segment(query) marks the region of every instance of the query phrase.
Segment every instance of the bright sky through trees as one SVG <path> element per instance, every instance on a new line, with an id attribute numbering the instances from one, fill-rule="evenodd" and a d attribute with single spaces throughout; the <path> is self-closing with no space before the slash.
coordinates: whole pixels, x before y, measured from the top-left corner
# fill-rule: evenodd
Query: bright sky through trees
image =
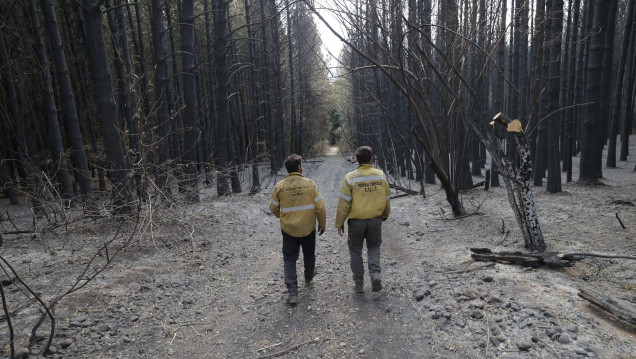
<path id="1" fill-rule="evenodd" d="M 322 43 L 322 49 L 325 60 L 331 70 L 331 77 L 335 76 L 335 69 L 343 44 L 328 28 L 318 17 L 314 15 L 314 19 L 321 37 Z M 330 26 L 344 37 L 346 37 L 345 29 L 341 20 L 334 16 L 334 10 L 340 6 L 336 4 L 336 0 L 316 0 L 315 5 L 316 9 L 325 20 L 329 22 Z"/>

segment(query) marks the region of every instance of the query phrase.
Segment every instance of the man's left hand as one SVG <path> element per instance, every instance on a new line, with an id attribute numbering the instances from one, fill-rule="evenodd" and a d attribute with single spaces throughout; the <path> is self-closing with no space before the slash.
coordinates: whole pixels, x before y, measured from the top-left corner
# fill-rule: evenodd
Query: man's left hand
<path id="1" fill-rule="evenodd" d="M 325 232 L 325 230 L 323 229 L 321 230 L 319 230 L 319 236 L 322 236 Z"/>
<path id="2" fill-rule="evenodd" d="M 345 235 L 344 234 L 344 225 L 338 228 L 338 234 L 341 236 Z"/>

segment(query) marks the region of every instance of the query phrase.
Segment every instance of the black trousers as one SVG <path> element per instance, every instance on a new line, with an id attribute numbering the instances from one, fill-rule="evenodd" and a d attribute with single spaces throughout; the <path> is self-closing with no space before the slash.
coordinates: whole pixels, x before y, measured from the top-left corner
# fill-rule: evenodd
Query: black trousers
<path id="1" fill-rule="evenodd" d="M 294 237 L 282 231 L 283 239 L 283 243 L 282 250 L 284 262 L 284 271 L 285 283 L 289 293 L 297 294 L 298 290 L 297 280 L 296 263 L 299 256 L 300 248 L 302 248 L 304 263 L 304 274 L 306 279 L 310 278 L 313 273 L 315 266 L 315 253 L 316 233 L 315 231 L 304 237 Z"/>

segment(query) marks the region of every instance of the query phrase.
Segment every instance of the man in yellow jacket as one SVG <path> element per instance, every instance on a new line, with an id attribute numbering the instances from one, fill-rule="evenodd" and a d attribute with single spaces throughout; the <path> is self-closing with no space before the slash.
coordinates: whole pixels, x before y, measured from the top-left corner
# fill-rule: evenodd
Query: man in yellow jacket
<path id="1" fill-rule="evenodd" d="M 335 223 L 339 236 L 344 236 L 344 223 L 348 217 L 348 243 L 350 255 L 350 265 L 353 275 L 356 293 L 360 294 L 364 293 L 363 285 L 364 273 L 362 254 L 363 245 L 366 238 L 368 261 L 368 267 L 373 291 L 380 291 L 382 287 L 380 276 L 381 269 L 380 262 L 381 228 L 382 222 L 389 218 L 390 210 L 390 191 L 385 174 L 371 165 L 373 159 L 372 148 L 368 146 L 361 146 L 356 151 L 356 159 L 359 167 L 345 176 L 341 190 Z"/>
<path id="2" fill-rule="evenodd" d="M 288 292 L 287 302 L 293 305 L 298 302 L 298 292 L 296 264 L 301 246 L 302 247 L 304 262 L 304 274 L 306 283 L 310 283 L 316 273 L 315 265 L 316 221 L 318 221 L 319 236 L 324 234 L 326 225 L 326 214 L 325 201 L 319 193 L 316 185 L 313 181 L 302 176 L 302 159 L 299 155 L 293 154 L 285 159 L 284 164 L 288 172 L 287 176 L 275 186 L 269 207 L 272 213 L 279 218 L 283 239 L 284 276 Z"/>

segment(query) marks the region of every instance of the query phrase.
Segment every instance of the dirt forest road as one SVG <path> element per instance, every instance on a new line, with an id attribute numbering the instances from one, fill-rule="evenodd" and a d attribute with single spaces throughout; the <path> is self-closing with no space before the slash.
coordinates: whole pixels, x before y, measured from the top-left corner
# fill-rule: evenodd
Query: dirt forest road
<path id="1" fill-rule="evenodd" d="M 587 287 L 606 293 L 628 305 L 636 306 L 636 263 L 630 260 L 587 258 L 570 269 L 529 268 L 472 261 L 469 247 L 488 247 L 497 250 L 523 250 L 523 243 L 503 188 L 477 189 L 462 194 L 468 210 L 481 203 L 477 214 L 460 220 L 445 219 L 448 206 L 439 184 L 426 186 L 426 198 L 412 196 L 393 199 L 391 217 L 383 224 L 382 265 L 383 291 L 373 294 L 367 279 L 364 296 L 354 294 L 346 238 L 338 236 L 334 226 L 337 198 L 344 174 L 357 166 L 334 150 L 330 154 L 304 163 L 305 176 L 315 180 L 327 204 L 328 233 L 317 239 L 317 278 L 309 285 L 299 282 L 299 304 L 293 308 L 285 302 L 286 290 L 283 280 L 282 241 L 278 220 L 267 210 L 272 187 L 284 174 L 263 177 L 263 190 L 255 195 L 241 194 L 218 199 L 212 186 L 201 191 L 201 203 L 154 212 L 152 222 L 146 220 L 133 247 L 83 290 L 69 296 L 57 305 L 57 328 L 52 358 L 542 358 L 636 358 L 636 327 L 622 323 L 578 297 L 578 288 Z M 636 250 L 636 212 L 630 203 L 636 203 L 636 180 L 633 159 L 605 172 L 605 186 L 592 187 L 565 183 L 563 194 L 548 194 L 535 186 L 536 203 L 549 251 L 634 254 Z M 46 300 L 72 283 L 99 246 L 117 226 L 110 220 L 87 222 L 64 231 L 18 240 L 5 239 L 1 253 Z M 25 305 L 19 291 L 13 286 L 7 288 L 10 307 L 18 309 L 12 321 L 17 330 L 17 348 L 25 350 L 29 330 L 38 317 L 37 305 Z M 6 322 L 0 320 L 0 357 L 8 357 Z M 38 357 L 42 341 L 31 349 L 31 357 Z M 29 222 L 28 205 L 23 205 L 24 224 Z M 12 220 L 19 225 L 21 218 L 13 208 Z M 620 228 L 615 213 L 628 227 Z M 298 264 L 301 279 L 302 258 Z"/>
<path id="2" fill-rule="evenodd" d="M 252 266 L 233 268 L 242 274 L 231 287 L 210 291 L 216 299 L 207 308 L 220 308 L 218 316 L 202 310 L 217 336 L 212 347 L 206 343 L 198 353 L 220 358 L 258 358 L 272 355 L 293 358 L 633 358 L 636 352 L 634 328 L 618 323 L 576 296 L 578 282 L 588 281 L 590 271 L 601 270 L 599 282 L 608 279 L 602 266 L 621 272 L 610 280 L 623 285 L 617 296 L 636 302 L 634 263 L 591 260 L 572 271 L 522 268 L 503 264 L 491 266 L 470 260 L 468 248 L 490 246 L 499 241 L 502 217 L 516 239 L 503 245 L 522 250 L 522 242 L 502 189 L 493 189 L 492 201 L 480 191 L 466 193 L 464 199 L 471 203 L 482 200 L 488 209 L 473 217 L 459 221 L 441 220 L 440 209 L 447 208 L 443 193 L 437 185 L 428 187 L 428 198 L 409 197 L 392 200 L 392 217 L 383 226 L 382 256 L 384 289 L 378 293 L 371 293 L 369 282 L 365 283 L 365 295 L 354 294 L 345 237 L 339 237 L 333 227 L 338 195 L 344 174 L 357 166 L 348 159 L 332 153 L 319 163 L 305 163 L 305 175 L 315 180 L 327 204 L 328 232 L 317 240 L 317 265 L 319 273 L 314 282 L 307 286 L 300 282 L 300 303 L 293 308 L 285 303 L 278 220 L 272 216 L 265 216 L 260 232 L 244 244 L 242 255 Z M 262 211 L 255 219 L 258 223 L 265 212 L 273 184 L 281 177 L 272 180 L 259 197 L 254 198 Z M 634 232 L 633 227 L 624 238 L 626 244 L 633 244 Z M 548 206 L 559 206 L 559 202 L 578 201 L 564 196 Z M 625 197 L 636 199 L 633 182 Z M 557 226 L 566 211 L 555 210 Z M 256 249 L 254 238 L 261 241 L 262 251 Z M 636 223 L 636 217 L 631 211 L 629 222 Z M 539 193 L 537 202 L 544 203 L 543 194 Z M 601 285 L 592 279 L 592 286 Z M 613 244 L 606 251 L 613 252 Z"/>
<path id="3" fill-rule="evenodd" d="M 318 275 L 313 283 L 306 285 L 302 282 L 302 259 L 298 262 L 300 302 L 295 308 L 285 303 L 285 289 L 282 276 L 281 236 L 276 217 L 269 216 L 267 234 L 267 255 L 255 268 L 258 272 L 246 273 L 244 283 L 263 295 L 253 295 L 241 300 L 241 306 L 254 302 L 254 309 L 238 315 L 237 310 L 229 309 L 229 320 L 226 328 L 236 340 L 219 345 L 210 355 L 218 358 L 242 357 L 246 358 L 269 354 L 297 346 L 298 348 L 289 352 L 289 357 L 318 358 L 355 358 L 362 357 L 385 358 L 406 358 L 427 357 L 434 352 L 428 345 L 421 346 L 423 327 L 415 331 L 416 317 L 412 299 L 406 284 L 402 284 L 391 275 L 398 260 L 404 261 L 405 249 L 398 243 L 385 246 L 385 290 L 379 293 L 372 293 L 368 281 L 365 286 L 366 293 L 359 297 L 353 290 L 346 239 L 337 235 L 334 224 L 338 195 L 344 175 L 356 166 L 339 156 L 325 156 L 322 163 L 307 163 L 305 174 L 316 182 L 326 201 L 328 232 L 317 240 L 317 263 Z M 395 240 L 390 230 L 385 230 L 387 244 Z M 393 252 L 397 252 L 400 257 L 396 259 Z M 272 193 L 270 187 L 263 192 Z"/>

